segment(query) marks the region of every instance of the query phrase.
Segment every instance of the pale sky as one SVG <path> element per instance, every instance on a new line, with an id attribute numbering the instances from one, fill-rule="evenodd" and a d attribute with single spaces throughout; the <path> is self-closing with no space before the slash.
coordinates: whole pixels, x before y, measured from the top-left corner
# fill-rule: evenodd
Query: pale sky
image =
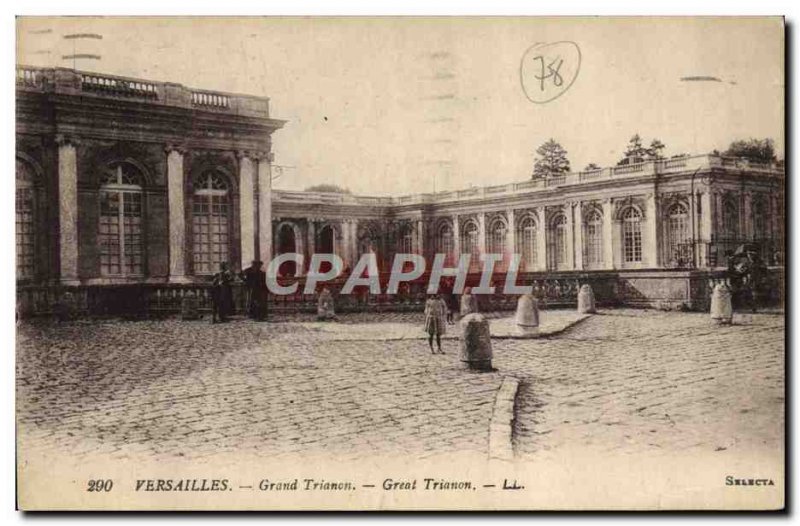
<path id="1" fill-rule="evenodd" d="M 269 96 L 272 116 L 289 122 L 272 137 L 277 165 L 289 166 L 275 187 L 296 190 L 317 183 L 336 183 L 362 195 L 394 195 L 494 184 L 529 179 L 537 147 L 552 136 L 566 148 L 574 171 L 589 164 L 612 165 L 620 158 L 631 135 L 638 132 L 648 144 L 655 136 L 666 144 L 665 155 L 723 150 L 733 139 L 771 137 L 783 155 L 784 112 L 783 35 L 781 19 L 539 18 L 318 19 L 288 18 L 115 18 L 24 19 L 18 23 L 18 63 L 73 67 L 60 57 L 72 52 L 72 42 L 61 39 L 63 33 L 100 32 L 104 40 L 79 40 L 76 52 L 102 54 L 101 61 L 78 60 L 77 69 L 185 84 L 189 87 Z M 573 40 L 581 50 L 581 66 L 573 85 L 558 98 L 546 104 L 533 104 L 524 94 L 520 80 L 520 60 L 532 44 Z M 723 82 L 680 82 L 686 76 L 713 76 Z"/>

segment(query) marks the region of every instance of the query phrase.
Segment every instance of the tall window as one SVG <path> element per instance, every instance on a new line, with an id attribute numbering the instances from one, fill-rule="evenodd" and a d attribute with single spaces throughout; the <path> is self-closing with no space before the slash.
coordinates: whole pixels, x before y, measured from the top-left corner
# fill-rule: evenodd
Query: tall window
<path id="1" fill-rule="evenodd" d="M 753 230 L 755 240 L 762 241 L 769 238 L 769 213 L 766 201 L 762 196 L 754 196 L 751 206 Z"/>
<path id="2" fill-rule="evenodd" d="M 549 260 L 549 267 L 552 269 L 564 269 L 568 267 L 567 238 L 567 218 L 564 214 L 559 214 L 551 220 L 550 225 L 548 248 Z"/>
<path id="3" fill-rule="evenodd" d="M 505 256 L 507 244 L 507 228 L 505 223 L 501 220 L 497 219 L 490 225 L 489 251 L 490 253 L 503 255 L 503 261 L 497 265 L 500 268 L 505 268 Z"/>
<path id="4" fill-rule="evenodd" d="M 102 276 L 139 276 L 143 275 L 142 208 L 143 196 L 141 175 L 137 169 L 128 163 L 115 163 L 104 173 L 100 190 L 100 219 L 99 228 L 100 268 Z"/>
<path id="5" fill-rule="evenodd" d="M 34 277 L 35 269 L 35 193 L 33 173 L 28 165 L 18 159 L 16 163 L 16 279 L 30 279 Z"/>
<path id="6" fill-rule="evenodd" d="M 217 271 L 221 262 L 225 262 L 229 260 L 230 200 L 229 185 L 225 176 L 218 171 L 208 171 L 203 173 L 195 180 L 193 196 L 193 254 L 194 272 L 198 274 L 209 274 Z"/>
<path id="7" fill-rule="evenodd" d="M 689 255 L 688 251 L 689 233 L 689 216 L 687 206 L 681 203 L 675 203 L 668 209 L 667 216 L 667 261 L 674 264 L 681 266 L 686 263 Z"/>
<path id="8" fill-rule="evenodd" d="M 624 263 L 638 263 L 642 261 L 641 213 L 633 207 L 629 207 L 622 214 L 623 257 Z"/>
<path id="9" fill-rule="evenodd" d="M 399 253 L 406 254 L 410 254 L 414 253 L 413 230 L 409 227 L 405 227 L 401 229 L 398 249 Z"/>
<path id="10" fill-rule="evenodd" d="M 603 244 L 602 217 L 599 211 L 595 209 L 590 211 L 584 218 L 583 231 L 583 254 L 585 267 L 589 269 L 602 267 L 603 263 Z"/>
<path id="11" fill-rule="evenodd" d="M 479 235 L 479 229 L 477 224 L 473 221 L 469 221 L 464 224 L 462 231 L 462 253 L 471 255 L 470 262 L 470 269 L 475 268 L 479 263 L 480 254 Z"/>
<path id="12" fill-rule="evenodd" d="M 530 216 L 526 216 L 519 222 L 518 232 L 517 236 L 521 252 L 522 261 L 520 265 L 523 269 L 530 271 L 536 267 L 537 261 L 537 230 L 535 220 Z"/>
<path id="13" fill-rule="evenodd" d="M 454 245 L 453 230 L 449 223 L 444 222 L 439 228 L 437 235 L 437 252 L 440 253 L 445 254 L 445 263 L 452 264 Z"/>
<path id="14" fill-rule="evenodd" d="M 732 198 L 728 198 L 723 201 L 722 210 L 722 234 L 725 239 L 734 240 L 738 237 L 739 227 L 739 208 L 736 200 Z"/>

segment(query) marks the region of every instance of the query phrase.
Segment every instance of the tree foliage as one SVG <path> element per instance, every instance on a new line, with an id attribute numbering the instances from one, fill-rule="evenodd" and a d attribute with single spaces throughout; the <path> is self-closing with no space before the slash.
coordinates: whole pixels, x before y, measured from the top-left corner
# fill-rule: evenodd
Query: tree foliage
<path id="1" fill-rule="evenodd" d="M 318 184 L 306 188 L 305 191 L 312 192 L 335 193 L 345 194 L 349 194 L 352 192 L 348 189 L 334 184 Z"/>
<path id="2" fill-rule="evenodd" d="M 538 157 L 534 164 L 533 179 L 544 178 L 565 173 L 570 171 L 570 164 L 567 155 L 568 152 L 557 142 L 552 138 L 540 146 L 536 151 Z"/>
<path id="3" fill-rule="evenodd" d="M 584 169 L 584 171 L 592 171 L 601 169 L 601 165 L 600 167 L 598 164 L 591 162 L 593 163 L 589 163 Z"/>
<path id="4" fill-rule="evenodd" d="M 754 162 L 770 164 L 776 161 L 775 149 L 773 140 L 768 138 L 764 139 L 758 139 L 752 138 L 748 140 L 738 140 L 731 143 L 727 150 L 722 153 L 723 156 L 729 157 L 744 158 Z"/>
<path id="5" fill-rule="evenodd" d="M 618 166 L 654 160 L 659 160 L 665 158 L 663 154 L 665 147 L 664 143 L 657 139 L 652 140 L 649 147 L 644 147 L 642 137 L 637 133 L 632 136 L 624 153 L 624 157 L 617 164 Z"/>

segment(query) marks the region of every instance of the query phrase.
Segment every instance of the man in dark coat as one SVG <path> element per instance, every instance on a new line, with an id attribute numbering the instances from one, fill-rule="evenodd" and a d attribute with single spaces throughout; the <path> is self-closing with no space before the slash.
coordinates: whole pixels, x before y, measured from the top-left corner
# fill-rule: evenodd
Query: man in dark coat
<path id="1" fill-rule="evenodd" d="M 266 273 L 262 270 L 263 262 L 255 259 L 250 266 L 242 272 L 241 277 L 245 286 L 248 312 L 248 316 L 252 319 L 262 321 L 266 319 L 267 315 L 267 295 L 268 291 L 266 281 Z"/>
<path id="2" fill-rule="evenodd" d="M 221 322 L 226 322 L 228 315 L 232 314 L 233 308 L 233 301 L 232 284 L 235 279 L 235 275 L 229 270 L 227 262 L 221 262 L 219 272 L 215 273 L 212 278 L 212 287 L 211 291 L 212 299 L 212 323 Z"/>

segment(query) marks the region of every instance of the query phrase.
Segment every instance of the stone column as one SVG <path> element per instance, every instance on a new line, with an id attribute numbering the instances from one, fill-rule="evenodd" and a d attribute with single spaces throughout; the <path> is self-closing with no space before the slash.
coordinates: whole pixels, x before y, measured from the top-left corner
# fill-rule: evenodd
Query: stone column
<path id="1" fill-rule="evenodd" d="M 454 253 L 453 257 L 455 262 L 457 262 L 461 255 L 461 249 L 460 226 L 460 219 L 458 214 L 452 216 L 453 226 L 453 234 L 454 238 L 453 241 Z"/>
<path id="2" fill-rule="evenodd" d="M 614 269 L 614 245 L 613 241 L 614 235 L 613 209 L 611 199 L 605 199 L 602 204 L 603 212 L 603 228 L 602 232 L 603 236 L 603 247 L 604 269 Z"/>
<path id="3" fill-rule="evenodd" d="M 258 158 L 258 234 L 260 258 L 264 263 L 265 269 L 272 258 L 273 248 L 272 205 L 271 166 L 271 154 L 262 154 Z"/>
<path id="4" fill-rule="evenodd" d="M 575 210 L 575 222 L 574 231 L 575 235 L 574 250 L 575 257 L 574 258 L 576 270 L 583 270 L 584 266 L 583 255 L 583 227 L 582 204 L 580 201 L 576 203 Z"/>
<path id="5" fill-rule="evenodd" d="M 752 240 L 755 235 L 753 226 L 752 209 L 752 193 L 746 190 L 743 194 L 743 208 L 744 221 L 742 222 L 744 233 L 743 231 L 746 240 Z"/>
<path id="6" fill-rule="evenodd" d="M 709 188 L 700 195 L 700 200 L 699 237 L 702 242 L 698 247 L 699 252 L 698 263 L 700 267 L 709 267 L 708 255 L 709 247 L 708 243 L 711 241 L 714 225 L 713 219 L 712 196 Z"/>
<path id="7" fill-rule="evenodd" d="M 654 268 L 660 265 L 659 249 L 658 220 L 658 210 L 655 193 L 647 194 L 646 204 L 645 239 L 643 245 L 644 252 L 643 263 Z"/>
<path id="8" fill-rule="evenodd" d="M 536 270 L 541 271 L 547 270 L 547 234 L 546 211 L 544 207 L 540 207 L 536 209 L 537 219 L 536 241 L 537 257 Z"/>
<path id="9" fill-rule="evenodd" d="M 567 236 L 566 243 L 567 252 L 566 256 L 567 262 L 567 268 L 564 270 L 571 270 L 575 269 L 575 239 L 574 230 L 575 226 L 574 217 L 573 218 L 575 203 L 573 202 L 568 202 L 565 207 L 566 217 L 567 218 L 566 231 Z"/>
<path id="10" fill-rule="evenodd" d="M 78 202 L 77 179 L 77 149 L 78 142 L 76 138 L 59 135 L 55 139 L 58 146 L 58 180 L 59 214 L 60 278 L 62 283 L 70 285 L 79 284 L 78 269 Z"/>
<path id="11" fill-rule="evenodd" d="M 426 237 L 425 222 L 421 219 L 417 219 L 417 254 L 423 256 L 424 256 L 425 252 L 425 235 Z"/>
<path id="12" fill-rule="evenodd" d="M 487 250 L 486 224 L 486 217 L 484 212 L 478 213 L 478 220 L 479 230 L 478 234 L 479 238 L 478 243 L 478 247 L 481 254 L 485 254 Z"/>
<path id="13" fill-rule="evenodd" d="M 355 265 L 359 256 L 358 251 L 358 225 L 357 220 L 352 220 L 350 223 L 350 239 L 349 243 L 350 257 L 350 262 L 351 268 Z"/>
<path id="14" fill-rule="evenodd" d="M 255 164 L 247 152 L 238 152 L 237 157 L 239 161 L 239 196 L 241 247 L 241 267 L 246 268 L 252 260 L 256 259 L 255 198 Z"/>
<path id="15" fill-rule="evenodd" d="M 185 149 L 168 144 L 166 149 L 167 157 L 168 216 L 169 236 L 169 282 L 187 282 L 185 253 L 186 245 L 186 225 L 184 185 L 184 159 Z"/>
<path id="16" fill-rule="evenodd" d="M 504 256 L 504 268 L 508 268 L 510 265 L 511 259 L 517 252 L 516 229 L 515 210 L 510 208 L 507 212 L 507 226 L 508 224 L 506 247 L 506 253 Z"/>
<path id="17" fill-rule="evenodd" d="M 311 257 L 316 251 L 316 223 L 314 219 L 308 217 L 307 222 L 307 262 L 310 262 Z"/>

